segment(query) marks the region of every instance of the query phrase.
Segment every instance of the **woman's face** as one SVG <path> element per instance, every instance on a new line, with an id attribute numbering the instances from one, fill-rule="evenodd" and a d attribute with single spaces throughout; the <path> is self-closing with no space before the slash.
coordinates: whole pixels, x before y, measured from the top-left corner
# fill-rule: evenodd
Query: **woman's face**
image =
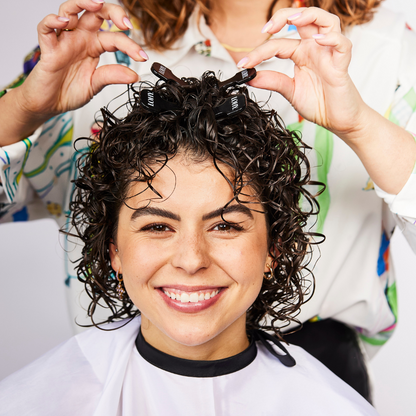
<path id="1" fill-rule="evenodd" d="M 122 273 L 127 292 L 142 314 L 142 332 L 146 340 L 157 349 L 176 356 L 192 359 L 219 359 L 239 353 L 248 346 L 245 328 L 246 311 L 256 298 L 262 285 L 263 273 L 269 271 L 265 264 L 270 263 L 268 255 L 266 219 L 260 204 L 252 197 L 240 197 L 253 204 L 243 205 L 233 202 L 226 209 L 224 217 L 227 221 L 239 224 L 234 226 L 225 223 L 221 217 L 221 210 L 233 197 L 232 189 L 210 161 L 196 164 L 179 155 L 172 159 L 157 175 L 151 184 L 163 198 L 158 197 L 145 183 L 135 183 L 128 195 L 137 195 L 126 202 L 137 211 L 123 205 L 120 211 L 116 243 L 109 245 L 113 269 Z"/>

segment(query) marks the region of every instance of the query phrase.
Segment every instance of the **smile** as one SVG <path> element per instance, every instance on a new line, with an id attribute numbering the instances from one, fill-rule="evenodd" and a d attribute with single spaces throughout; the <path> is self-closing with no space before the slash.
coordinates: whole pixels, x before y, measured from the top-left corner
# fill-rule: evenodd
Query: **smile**
<path id="1" fill-rule="evenodd" d="M 206 300 L 208 300 L 218 295 L 221 289 L 211 290 L 203 290 L 192 292 L 186 292 L 175 289 L 162 289 L 167 296 L 173 300 L 179 301 L 182 303 L 189 303 L 187 302 L 195 303 Z"/>
<path id="2" fill-rule="evenodd" d="M 223 287 L 212 287 L 208 288 L 198 287 L 190 288 L 192 287 L 181 287 L 181 290 L 177 287 L 159 287 L 158 292 L 169 307 L 179 312 L 188 313 L 197 313 L 207 309 L 214 305 L 222 296 L 227 290 Z"/>

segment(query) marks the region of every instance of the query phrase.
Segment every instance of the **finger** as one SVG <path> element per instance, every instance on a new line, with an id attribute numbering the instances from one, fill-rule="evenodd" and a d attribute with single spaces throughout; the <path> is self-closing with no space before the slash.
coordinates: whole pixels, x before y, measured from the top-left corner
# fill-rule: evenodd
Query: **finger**
<path id="1" fill-rule="evenodd" d="M 278 72 L 272 71 L 259 71 L 254 79 L 248 83 L 250 85 L 256 88 L 265 89 L 278 92 L 279 93 L 291 103 L 294 94 L 295 88 L 294 80 L 286 75 Z"/>
<path id="2" fill-rule="evenodd" d="M 98 31 L 100 28 L 104 19 L 107 20 L 111 20 L 120 30 L 124 30 L 133 29 L 133 26 L 126 13 L 123 8 L 117 5 L 113 4 L 105 4 L 99 11 L 95 12 L 87 12 L 83 14 L 79 20 L 77 28 L 84 29 L 91 31 Z"/>
<path id="3" fill-rule="evenodd" d="M 101 45 L 102 49 L 101 54 L 105 51 L 110 52 L 120 51 L 130 56 L 133 60 L 142 62 L 147 60 L 148 58 L 146 54 L 140 46 L 125 34 L 120 32 L 98 32 L 98 39 Z"/>
<path id="4" fill-rule="evenodd" d="M 304 8 L 297 9 L 295 14 L 293 8 L 286 8 L 278 10 L 268 23 L 267 23 L 263 29 L 263 33 L 268 33 L 273 34 L 278 32 L 287 24 L 294 24 L 298 29 L 303 28 L 309 25 L 313 25 L 317 26 L 319 33 L 327 33 L 331 31 L 341 31 L 340 20 L 337 16 L 330 13 L 322 9 L 314 7 Z"/>
<path id="5" fill-rule="evenodd" d="M 313 35 L 315 42 L 321 46 L 331 48 L 332 56 L 332 64 L 334 68 L 343 72 L 347 71 L 347 69 L 351 59 L 351 55 L 352 45 L 351 41 L 340 33 L 336 32 L 331 32 L 325 35 L 321 34 Z"/>
<path id="6" fill-rule="evenodd" d="M 283 8 L 278 10 L 266 24 L 262 29 L 262 33 L 267 33 L 271 34 L 278 33 L 286 24 L 290 24 L 289 17 L 298 15 L 300 13 L 307 8 L 301 8 L 297 9 L 291 8 Z"/>
<path id="7" fill-rule="evenodd" d="M 94 73 L 92 80 L 92 87 L 94 95 L 101 91 L 105 86 L 113 84 L 128 84 L 137 82 L 139 78 L 138 74 L 129 68 L 121 65 L 106 65 L 98 68 Z"/>
<path id="8" fill-rule="evenodd" d="M 68 17 L 70 21 L 67 28 L 72 29 L 76 28 L 78 23 L 78 14 L 85 10 L 91 12 L 98 12 L 103 6 L 105 0 L 69 0 L 60 5 L 58 14 L 61 16 Z"/>
<path id="9" fill-rule="evenodd" d="M 352 49 L 352 42 L 342 34 L 337 32 L 329 32 L 331 33 L 313 35 L 313 37 L 318 44 L 322 46 L 326 46 L 333 47 L 335 51 L 339 52 L 341 54 L 349 54 Z"/>
<path id="10" fill-rule="evenodd" d="M 341 33 L 340 17 L 339 17 L 324 10 L 319 8 L 314 7 L 310 7 L 295 15 L 296 17 L 292 16 L 289 18 L 290 22 L 298 28 L 298 30 L 303 27 L 310 25 L 314 25 L 319 29 L 319 33 L 328 33 L 333 31 Z"/>
<path id="11" fill-rule="evenodd" d="M 240 68 L 252 68 L 260 63 L 273 57 L 277 57 L 283 59 L 287 59 L 291 58 L 294 52 L 295 52 L 301 41 L 294 39 L 272 39 L 268 41 L 256 48 L 252 51 L 236 65 Z"/>
<path id="12" fill-rule="evenodd" d="M 68 18 L 51 14 L 47 16 L 38 24 L 37 28 L 39 39 L 39 43 L 52 48 L 56 46 L 58 42 L 56 30 L 59 31 L 63 29 L 67 28 L 69 22 Z"/>

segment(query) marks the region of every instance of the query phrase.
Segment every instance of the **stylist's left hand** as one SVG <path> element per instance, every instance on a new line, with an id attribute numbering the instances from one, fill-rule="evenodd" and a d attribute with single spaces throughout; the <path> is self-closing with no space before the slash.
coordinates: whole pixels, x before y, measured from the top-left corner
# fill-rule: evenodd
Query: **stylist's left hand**
<path id="1" fill-rule="evenodd" d="M 341 32 L 340 21 L 338 17 L 318 8 L 311 7 L 298 9 L 281 9 L 271 18 L 269 26 L 265 26 L 267 33 L 273 34 L 278 32 L 287 24 L 296 25 L 301 39 L 271 39 L 251 52 L 238 63 L 240 67 L 251 68 L 265 60 L 275 57 L 282 59 L 291 59 L 295 65 L 293 78 L 275 71 L 260 71 L 255 79 L 250 82 L 252 86 L 279 92 L 288 100 L 301 116 L 308 120 L 320 125 L 340 136 L 347 136 L 359 127 L 358 123 L 366 106 L 361 98 L 348 73 L 348 68 L 351 58 L 352 43 Z"/>

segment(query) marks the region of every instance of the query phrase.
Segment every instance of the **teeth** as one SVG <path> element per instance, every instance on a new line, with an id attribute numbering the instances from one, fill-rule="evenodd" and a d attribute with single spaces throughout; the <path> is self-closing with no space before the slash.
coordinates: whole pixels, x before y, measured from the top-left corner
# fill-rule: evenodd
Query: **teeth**
<path id="1" fill-rule="evenodd" d="M 198 302 L 198 293 L 191 293 L 189 300 L 190 302 L 194 303 Z"/>
<path id="2" fill-rule="evenodd" d="M 189 302 L 190 298 L 190 296 L 186 293 L 185 292 L 181 294 L 181 298 L 180 299 L 182 303 L 186 303 Z"/>
<path id="3" fill-rule="evenodd" d="M 182 303 L 187 303 L 189 302 L 196 303 L 200 301 L 207 300 L 215 296 L 219 293 L 219 290 L 215 290 L 210 293 L 208 292 L 194 292 L 190 293 L 184 292 L 181 293 L 169 292 L 166 290 L 164 290 L 164 293 L 169 297 L 174 300 L 180 301 Z"/>

